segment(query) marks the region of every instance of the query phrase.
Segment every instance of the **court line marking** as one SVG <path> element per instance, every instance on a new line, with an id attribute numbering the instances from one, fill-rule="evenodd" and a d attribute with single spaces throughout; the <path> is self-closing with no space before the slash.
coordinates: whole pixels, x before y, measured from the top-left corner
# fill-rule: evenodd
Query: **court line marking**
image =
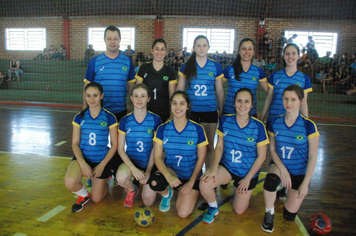
<path id="1" fill-rule="evenodd" d="M 297 215 L 295 220 L 298 226 L 301 231 L 301 233 L 305 236 L 309 236 L 309 234 L 303 224 L 298 216 L 299 215 Z"/>
<path id="2" fill-rule="evenodd" d="M 57 143 L 53 146 L 60 146 L 66 143 L 68 141 L 62 141 Z"/>
<path id="3" fill-rule="evenodd" d="M 44 215 L 37 219 L 38 221 L 45 222 L 47 221 L 65 209 L 66 209 L 66 207 L 59 205 Z"/>
<path id="4" fill-rule="evenodd" d="M 27 234 L 19 233 L 17 233 L 12 236 L 27 236 Z"/>
<path id="5" fill-rule="evenodd" d="M 332 126 L 347 127 L 356 127 L 356 125 L 348 125 L 338 124 L 334 124 L 320 123 L 315 123 L 319 126 Z"/>
<path id="6" fill-rule="evenodd" d="M 79 112 L 77 110 L 76 112 L 73 108 L 73 111 L 69 110 L 58 110 L 50 109 L 46 109 L 43 107 L 42 107 L 44 111 L 62 112 L 67 113 L 73 113 L 75 114 Z M 23 108 L 12 107 L 8 107 L 0 106 L 0 108 L 4 109 L 19 110 L 23 110 Z M 27 108 L 30 110 L 34 110 L 38 111 L 38 109 L 32 108 Z M 23 106 L 27 106 L 27 107 L 29 106 L 25 105 Z"/>

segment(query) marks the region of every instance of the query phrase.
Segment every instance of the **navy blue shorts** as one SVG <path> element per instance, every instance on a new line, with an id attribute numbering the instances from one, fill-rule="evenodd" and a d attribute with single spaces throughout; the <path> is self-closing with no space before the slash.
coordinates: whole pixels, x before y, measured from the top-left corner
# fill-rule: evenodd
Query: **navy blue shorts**
<path id="1" fill-rule="evenodd" d="M 106 179 L 110 177 L 111 175 L 111 168 L 110 161 L 105 167 L 100 177 L 96 177 L 96 178 L 101 179 Z M 85 158 L 84 157 L 85 162 L 92 168 L 93 171 L 95 166 L 96 168 L 96 166 L 101 163 L 99 162 L 100 163 L 96 163 L 92 162 Z M 75 157 L 73 157 L 72 161 L 77 160 L 77 158 Z"/>
<path id="2" fill-rule="evenodd" d="M 229 170 L 223 163 L 220 163 L 219 165 L 225 168 L 230 174 L 232 178 L 233 181 L 234 179 L 234 185 L 237 189 L 239 185 L 238 186 L 239 181 L 240 181 L 245 177 L 241 177 L 236 175 L 230 171 Z M 258 176 L 252 179 L 251 180 L 249 185 L 248 190 L 253 190 L 257 184 L 258 180 Z"/>
<path id="3" fill-rule="evenodd" d="M 218 115 L 217 111 L 207 112 L 195 112 L 191 111 L 190 114 L 190 119 L 198 123 L 217 123 L 218 121 Z"/>

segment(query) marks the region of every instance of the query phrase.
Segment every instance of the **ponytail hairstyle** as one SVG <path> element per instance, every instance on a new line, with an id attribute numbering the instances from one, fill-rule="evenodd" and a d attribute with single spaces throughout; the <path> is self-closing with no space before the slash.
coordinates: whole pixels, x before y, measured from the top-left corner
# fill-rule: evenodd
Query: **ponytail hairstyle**
<path id="1" fill-rule="evenodd" d="M 184 74 L 186 75 L 186 79 L 188 86 L 189 86 L 192 79 L 196 78 L 197 74 L 196 57 L 196 53 L 194 50 L 186 63 L 186 66 L 184 70 Z M 209 42 L 206 36 L 202 35 L 198 35 L 194 40 L 193 48 L 195 47 L 197 40 L 201 39 L 205 39 L 207 42 L 209 47 L 210 47 Z"/>
<path id="2" fill-rule="evenodd" d="M 84 94 L 88 88 L 92 87 L 97 89 L 98 91 L 99 89 L 100 95 L 103 94 L 103 89 L 102 85 L 99 85 L 101 84 L 94 82 L 90 82 L 92 83 L 87 84 L 84 89 Z M 83 109 L 80 113 L 81 118 L 85 118 L 85 113 L 89 108 L 88 104 L 87 106 L 84 110 Z M 103 99 L 102 98 L 100 103 L 102 108 L 103 106 Z"/>
<path id="3" fill-rule="evenodd" d="M 243 71 L 243 68 L 241 62 L 240 49 L 243 43 L 246 42 L 252 42 L 254 49 L 256 48 L 255 43 L 252 39 L 248 38 L 244 38 L 239 44 L 238 51 L 237 50 L 237 55 L 232 65 L 235 73 L 235 78 L 237 81 L 241 81 L 240 76 L 240 75 Z"/>

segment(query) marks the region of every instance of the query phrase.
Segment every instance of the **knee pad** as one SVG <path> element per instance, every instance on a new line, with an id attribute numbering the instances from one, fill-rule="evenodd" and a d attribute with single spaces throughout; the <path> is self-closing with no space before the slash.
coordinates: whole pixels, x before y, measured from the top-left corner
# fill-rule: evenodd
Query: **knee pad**
<path id="1" fill-rule="evenodd" d="M 267 174 L 264 182 L 264 186 L 263 186 L 265 190 L 271 192 L 275 192 L 281 181 L 279 176 L 275 174 L 269 174 L 271 173 Z"/>
<path id="2" fill-rule="evenodd" d="M 298 212 L 294 213 L 289 212 L 284 206 L 283 211 L 283 215 L 284 219 L 286 219 L 288 221 L 294 221 L 296 216 Z"/>
<path id="3" fill-rule="evenodd" d="M 150 178 L 148 182 L 150 187 L 153 191 L 164 191 L 168 185 L 168 183 L 163 175 L 164 174 L 158 173 L 154 173 Z M 152 181 L 155 181 L 156 183 L 156 185 L 154 186 L 152 185 Z"/>

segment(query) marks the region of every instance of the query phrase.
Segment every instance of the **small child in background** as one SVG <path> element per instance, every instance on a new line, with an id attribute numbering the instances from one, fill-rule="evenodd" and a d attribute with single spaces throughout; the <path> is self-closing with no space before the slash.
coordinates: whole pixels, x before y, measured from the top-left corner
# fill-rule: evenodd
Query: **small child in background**
<path id="1" fill-rule="evenodd" d="M 229 59 L 226 53 L 226 52 L 225 50 L 220 58 L 220 64 L 228 64 L 228 61 Z"/>
<path id="2" fill-rule="evenodd" d="M 275 69 L 277 64 L 275 59 L 276 58 L 272 57 L 267 61 L 265 68 L 266 76 L 268 77 Z"/>
<path id="3" fill-rule="evenodd" d="M 334 79 L 332 75 L 333 71 L 332 67 L 331 69 L 330 67 L 329 73 L 325 73 L 325 69 L 323 68 L 321 68 L 319 74 L 316 74 L 316 76 L 317 82 L 318 82 L 322 83 L 323 91 L 324 95 L 325 94 L 329 93 L 326 90 L 326 82 L 328 81 L 332 81 Z"/>
<path id="4" fill-rule="evenodd" d="M 139 69 L 142 64 L 142 61 L 138 61 L 138 65 L 135 69 L 135 73 L 137 73 Z"/>

